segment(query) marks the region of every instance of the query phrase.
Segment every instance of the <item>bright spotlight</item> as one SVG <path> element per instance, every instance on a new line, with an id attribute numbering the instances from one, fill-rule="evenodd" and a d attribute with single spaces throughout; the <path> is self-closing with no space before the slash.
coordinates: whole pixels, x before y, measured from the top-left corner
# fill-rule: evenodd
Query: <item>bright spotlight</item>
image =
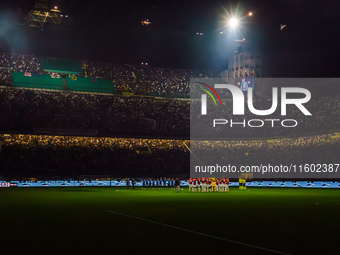
<path id="1" fill-rule="evenodd" d="M 239 22 L 239 20 L 235 18 L 231 18 L 229 21 L 229 26 L 233 27 L 234 28 L 238 26 Z"/>
<path id="2" fill-rule="evenodd" d="M 253 12 L 249 12 L 248 15 L 248 16 L 252 16 L 253 14 Z"/>

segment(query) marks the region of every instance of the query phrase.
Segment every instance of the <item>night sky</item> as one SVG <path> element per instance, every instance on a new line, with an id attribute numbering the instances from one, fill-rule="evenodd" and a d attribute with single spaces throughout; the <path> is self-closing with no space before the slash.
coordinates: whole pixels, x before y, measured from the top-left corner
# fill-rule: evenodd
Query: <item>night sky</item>
<path id="1" fill-rule="evenodd" d="M 303 1 L 299 0 L 273 1 L 161 1 L 115 1 L 73 0 L 50 1 L 50 6 L 58 5 L 63 14 L 70 15 L 66 23 L 58 28 L 47 26 L 44 31 L 24 31 L 22 24 L 27 13 L 33 6 L 35 1 L 19 0 L 4 4 L 0 2 L 0 50 L 9 52 L 28 53 L 39 55 L 120 63 L 135 64 L 147 62 L 152 66 L 183 68 L 214 69 L 219 70 L 226 69 L 227 58 L 236 50 L 237 43 L 233 40 L 245 37 L 249 47 L 264 58 L 265 72 L 268 77 L 338 77 L 338 51 L 340 40 L 340 28 L 338 18 L 340 3 L 336 1 Z M 239 31 L 228 31 L 224 35 L 219 34 L 228 16 L 226 12 L 235 12 L 238 5 L 238 16 L 243 17 L 250 11 L 254 12 L 253 17 L 246 17 Z M 149 19 L 152 24 L 148 26 L 141 26 L 141 20 Z M 279 31 L 281 23 L 287 25 L 283 30 Z M 202 37 L 195 34 L 201 31 Z"/>

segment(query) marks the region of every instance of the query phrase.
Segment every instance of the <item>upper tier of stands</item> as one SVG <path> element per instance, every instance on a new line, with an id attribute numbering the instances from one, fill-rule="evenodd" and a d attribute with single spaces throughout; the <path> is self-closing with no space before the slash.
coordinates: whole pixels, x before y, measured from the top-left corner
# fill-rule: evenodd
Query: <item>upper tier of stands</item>
<path id="1" fill-rule="evenodd" d="M 206 70 L 192 70 L 154 67 L 146 65 L 141 65 L 137 66 L 131 65 L 84 61 L 76 61 L 39 57 L 39 58 L 29 55 L 2 53 L 0 56 L 0 85 L 11 85 L 34 89 L 47 90 L 47 89 L 83 92 L 112 93 L 125 93 L 129 94 L 176 98 L 190 98 L 190 78 L 217 78 L 218 76 L 215 72 Z M 61 77 L 65 77 L 62 84 L 55 84 L 57 80 L 47 79 L 42 74 L 50 75 L 58 73 Z M 13 72 L 28 73 L 32 74 L 31 79 L 23 77 L 13 77 Z M 44 80 L 40 79 L 34 80 L 34 73 L 39 73 Z M 70 75 L 77 76 L 77 80 L 71 80 L 66 77 Z"/>
<path id="2" fill-rule="evenodd" d="M 10 85 L 0 88 L 0 130 L 44 134 L 63 133 L 81 135 L 85 132 L 94 133 L 99 136 L 171 137 L 189 138 L 190 133 L 190 106 L 198 110 L 201 106 L 199 101 L 177 100 L 170 99 L 187 96 L 190 92 L 190 77 L 199 78 L 214 77 L 214 73 L 206 71 L 184 70 L 145 66 L 119 65 L 94 62 L 88 62 L 84 63 L 85 70 L 80 75 L 60 74 L 58 79 L 58 74 L 47 72 L 41 69 L 40 63 L 36 57 L 11 54 L 0 54 L 0 85 Z M 339 129 L 339 95 L 319 97 L 308 102 L 308 110 L 313 114 L 313 118 L 306 116 L 301 116 L 301 111 L 297 108 L 290 109 L 290 118 L 298 119 L 299 125 L 293 129 L 280 127 L 275 129 L 268 125 L 260 129 L 250 128 L 220 129 L 228 139 L 253 137 L 265 137 L 292 136 L 304 134 L 314 134 Z M 154 97 L 126 96 L 112 96 L 116 88 L 122 92 L 138 95 L 149 95 L 153 92 L 162 97 L 167 97 L 167 100 Z M 259 99 L 254 104 L 255 109 L 268 109 L 273 105 L 271 101 Z M 222 116 L 232 116 L 232 101 L 226 101 L 222 110 Z M 244 116 L 236 117 L 232 120 L 241 122 L 243 117 L 248 120 L 255 117 L 250 112 L 246 112 Z M 221 117 L 218 108 L 211 107 L 209 110 L 213 116 Z M 273 119 L 281 119 L 281 114 L 277 111 L 271 115 L 266 117 Z M 59 93 L 59 91 L 80 91 L 88 93 Z M 32 87 L 37 88 L 44 88 L 51 91 L 36 90 L 32 92 Z"/>

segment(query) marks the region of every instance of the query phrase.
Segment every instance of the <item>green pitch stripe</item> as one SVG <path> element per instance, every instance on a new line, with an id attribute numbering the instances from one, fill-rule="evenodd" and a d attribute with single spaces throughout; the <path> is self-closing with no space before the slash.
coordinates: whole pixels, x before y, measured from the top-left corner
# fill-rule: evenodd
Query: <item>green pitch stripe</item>
<path id="1" fill-rule="evenodd" d="M 223 241 L 240 245 L 253 248 L 258 249 L 277 254 L 289 255 L 290 254 L 274 250 L 261 247 L 237 241 L 227 239 L 199 232 L 179 227 L 174 226 L 167 224 L 151 220 L 130 215 L 117 212 L 109 210 L 107 210 L 107 212 L 135 219 L 141 220 L 147 222 L 153 223 L 159 225 L 164 226 L 175 229 L 188 232 L 207 237 Z"/>

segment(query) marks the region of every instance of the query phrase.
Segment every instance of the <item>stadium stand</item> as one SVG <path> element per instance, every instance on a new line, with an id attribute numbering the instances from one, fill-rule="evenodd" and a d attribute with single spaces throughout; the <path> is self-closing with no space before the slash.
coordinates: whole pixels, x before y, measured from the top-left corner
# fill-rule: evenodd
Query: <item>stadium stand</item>
<path id="1" fill-rule="evenodd" d="M 145 95 L 157 97 L 178 98 L 190 98 L 190 78 L 217 78 L 218 76 L 214 71 L 204 70 L 192 70 L 152 67 L 148 65 L 142 65 L 136 66 L 132 65 L 105 63 L 100 62 L 78 61 L 39 57 L 39 58 L 29 55 L 1 53 L 0 58 L 0 85 L 12 85 L 12 72 L 50 74 L 56 73 L 63 74 L 73 74 L 85 83 L 84 92 L 101 93 L 114 93 L 116 89 L 118 93 L 128 95 Z M 77 84 L 72 84 L 73 92 L 81 92 L 81 86 Z M 92 79 L 97 79 L 95 86 L 91 83 Z M 64 89 L 67 89 L 66 79 L 64 81 Z M 78 77 L 86 77 L 90 80 L 83 80 Z M 34 89 L 34 85 L 30 85 L 30 88 Z M 112 83 L 115 89 L 111 89 Z M 92 88 L 98 86 L 98 90 Z M 35 87 L 39 90 L 44 88 Z"/>
<path id="2" fill-rule="evenodd" d="M 180 98 L 188 96 L 190 77 L 212 77 L 217 76 L 212 72 L 183 70 L 138 66 L 86 62 L 86 69 L 76 75 L 64 75 L 52 73 L 42 69 L 37 57 L 11 54 L 1 54 L 0 84 L 4 85 L 0 89 L 0 133 L 8 133 L 31 134 L 9 139 L 2 137 L 1 161 L 5 173 L 14 173 L 24 168 L 27 176 L 38 174 L 35 169 L 46 169 L 43 175 L 47 177 L 54 175 L 73 177 L 79 174 L 100 174 L 113 173 L 117 176 L 134 176 L 134 169 L 141 169 L 141 175 L 160 176 L 178 176 L 187 172 L 189 161 L 189 154 L 183 146 L 183 141 L 190 138 L 190 106 L 200 107 L 199 103 Z M 249 154 L 248 161 L 256 164 L 261 157 L 262 162 L 273 162 L 287 157 L 288 154 L 300 155 L 304 151 L 310 151 L 308 158 L 317 159 L 328 158 L 335 151 L 339 151 L 339 140 L 331 135 L 339 129 L 340 96 L 334 95 L 320 98 L 308 103 L 308 108 L 313 114 L 313 119 L 303 118 L 298 110 L 293 110 L 291 118 L 299 118 L 302 124 L 293 129 L 282 130 L 263 127 L 263 130 L 246 128 L 226 131 L 226 137 L 232 141 L 215 146 L 226 149 L 231 157 L 230 162 L 238 162 L 238 155 Z M 271 103 L 266 100 L 259 100 L 255 102 L 256 109 L 268 109 Z M 283 137 L 291 137 L 283 142 L 265 143 L 265 139 L 279 139 Z M 231 102 L 226 102 L 225 115 L 229 115 L 232 108 Z M 166 146 L 160 139 L 172 139 Z M 252 118 L 251 113 L 247 112 L 243 118 Z M 70 136 L 88 136 L 81 138 L 64 138 Z M 209 141 L 200 146 L 214 146 Z M 121 95 L 114 94 L 116 89 L 122 91 Z M 43 137 L 41 135 L 58 135 L 65 136 Z M 211 107 L 211 114 L 215 114 L 215 108 Z M 148 97 L 153 93 L 156 97 Z"/>
<path id="3" fill-rule="evenodd" d="M 139 137 L 145 136 L 159 138 L 163 137 L 174 138 L 189 138 L 190 124 L 190 104 L 189 100 L 159 99 L 150 97 L 132 96 L 99 95 L 95 94 L 80 94 L 24 90 L 20 89 L 6 88 L 8 89 L 0 89 L 0 106 L 0 130 L 22 130 L 19 132 L 32 132 L 36 129 L 98 130 L 98 136 L 116 136 L 124 135 Z M 324 97 L 314 101 L 307 107 L 314 115 L 313 119 L 301 116 L 298 110 L 292 112 L 291 118 L 298 117 L 301 123 L 295 129 L 283 128 L 272 128 L 268 126 L 254 130 L 248 127 L 236 130 L 231 129 L 226 133 L 226 137 L 232 139 L 238 138 L 291 136 L 306 135 L 339 130 L 340 96 Z M 269 101 L 260 101 L 256 103 L 258 108 L 266 108 Z M 232 107 L 226 107 L 227 115 Z M 201 107 L 194 102 L 192 107 Z M 253 117 L 248 112 L 246 118 Z M 227 102 L 228 106 L 232 102 Z"/>
<path id="4" fill-rule="evenodd" d="M 6 135 L 0 134 L 0 143 L 3 147 L 0 151 L 0 162 L 2 162 L 2 176 L 6 178 L 37 177 L 41 179 L 51 179 L 55 176 L 66 178 L 76 178 L 80 175 L 91 174 L 109 174 L 114 178 L 123 177 L 143 177 L 147 176 L 157 178 L 161 176 L 178 177 L 188 177 L 189 161 L 190 153 L 185 145 L 190 146 L 189 140 L 160 139 L 110 138 L 89 137 L 18 135 Z M 333 162 L 338 156 L 334 151 L 339 151 L 340 141 L 340 135 L 325 134 L 313 136 L 284 139 L 278 139 L 274 142 L 269 140 L 253 140 L 216 142 L 210 141 L 195 143 L 191 146 L 194 151 L 196 146 L 203 146 L 214 150 L 218 154 L 227 155 L 229 164 L 238 164 L 241 157 L 243 165 L 261 164 L 277 164 L 289 157 L 295 165 L 304 162 Z M 247 158 L 243 157 L 244 153 L 248 153 Z M 292 157 L 294 154 L 294 162 Z"/>
<path id="5" fill-rule="evenodd" d="M 71 91 L 96 92 L 94 93 L 106 93 L 113 94 L 116 92 L 113 84 L 112 81 L 108 80 L 94 78 L 90 78 L 78 76 L 67 76 L 66 79 L 68 86 L 68 90 Z"/>

